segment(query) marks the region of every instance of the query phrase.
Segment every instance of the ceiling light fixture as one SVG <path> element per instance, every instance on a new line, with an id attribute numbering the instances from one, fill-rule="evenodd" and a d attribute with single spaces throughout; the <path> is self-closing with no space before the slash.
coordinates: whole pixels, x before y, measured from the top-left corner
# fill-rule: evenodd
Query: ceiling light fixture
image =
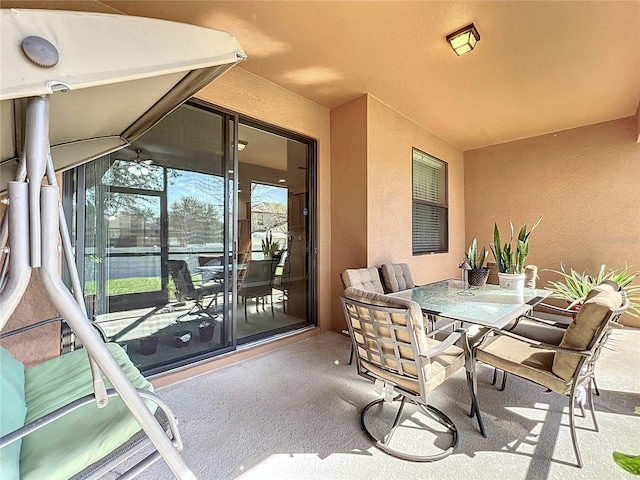
<path id="1" fill-rule="evenodd" d="M 147 175 L 150 173 L 148 167 L 150 165 L 153 163 L 151 159 L 143 160 L 139 157 L 142 152 L 142 149 L 135 149 L 136 157 L 130 160 L 131 164 L 128 166 L 127 171 L 131 174 L 138 177 Z"/>
<path id="2" fill-rule="evenodd" d="M 239 140 L 238 143 L 238 151 L 243 151 L 246 147 L 248 144 L 248 142 L 246 141 Z"/>
<path id="3" fill-rule="evenodd" d="M 473 23 L 468 25 L 446 36 L 446 40 L 451 46 L 455 53 L 459 56 L 465 53 L 469 52 L 475 48 L 475 46 L 480 39 L 480 35 Z"/>

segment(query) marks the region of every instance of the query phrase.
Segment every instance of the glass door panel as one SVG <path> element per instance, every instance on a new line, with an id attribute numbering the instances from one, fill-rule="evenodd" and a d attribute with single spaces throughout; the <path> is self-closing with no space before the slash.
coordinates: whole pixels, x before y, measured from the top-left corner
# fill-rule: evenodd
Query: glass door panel
<path id="1" fill-rule="evenodd" d="M 312 142 L 266 126 L 238 120 L 238 116 L 216 111 L 202 102 L 196 101 L 178 108 L 129 147 L 78 168 L 76 195 L 84 218 L 78 223 L 84 255 L 78 255 L 79 268 L 84 275 L 85 298 L 89 313 L 104 328 L 110 339 L 124 345 L 135 364 L 146 374 L 153 374 L 231 350 L 240 345 L 314 323 L 311 268 L 309 188 Z"/>
<path id="2" fill-rule="evenodd" d="M 242 122 L 240 122 L 238 140 L 243 147 L 238 153 L 238 241 L 239 249 L 237 335 L 237 343 L 245 343 L 310 324 L 308 286 L 308 234 L 307 185 L 308 145 Z"/>

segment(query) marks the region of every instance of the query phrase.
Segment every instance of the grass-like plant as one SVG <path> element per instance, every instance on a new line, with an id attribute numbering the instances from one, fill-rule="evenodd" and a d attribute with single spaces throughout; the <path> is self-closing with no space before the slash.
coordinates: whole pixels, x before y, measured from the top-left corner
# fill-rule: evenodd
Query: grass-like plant
<path id="1" fill-rule="evenodd" d="M 488 255 L 487 247 L 483 247 L 478 253 L 477 244 L 477 240 L 475 237 L 468 250 L 467 255 L 467 259 L 472 269 L 477 270 L 483 268 L 485 262 Z"/>
<path id="2" fill-rule="evenodd" d="M 265 239 L 261 240 L 261 247 L 262 251 L 265 256 L 273 257 L 276 253 L 280 251 L 280 245 L 278 241 L 273 241 L 272 232 L 269 230 L 266 235 Z"/>
<path id="3" fill-rule="evenodd" d="M 490 246 L 500 273 L 516 273 L 520 274 L 524 273 L 525 262 L 529 251 L 529 238 L 531 234 L 540 223 L 542 219 L 542 215 L 535 222 L 528 233 L 527 230 L 527 225 L 523 224 L 516 239 L 515 250 L 512 246 L 514 238 L 514 226 L 510 220 L 510 237 L 509 241 L 502 244 L 500 233 L 497 224 L 494 224 L 494 242 Z"/>
<path id="4" fill-rule="evenodd" d="M 589 275 L 584 272 L 580 273 L 572 268 L 567 272 L 561 262 L 560 270 L 547 270 L 558 274 L 563 278 L 559 281 L 549 281 L 547 288 L 553 291 L 552 296 L 566 300 L 569 304 L 568 308 L 572 308 L 577 305 L 581 305 L 585 300 L 589 292 L 598 285 L 607 280 L 613 280 L 619 285 L 624 288 L 630 303 L 627 313 L 635 317 L 640 318 L 640 285 L 630 285 L 640 274 L 640 270 L 632 271 L 628 265 L 623 268 L 606 270 L 606 266 L 602 265 L 596 276 Z"/>

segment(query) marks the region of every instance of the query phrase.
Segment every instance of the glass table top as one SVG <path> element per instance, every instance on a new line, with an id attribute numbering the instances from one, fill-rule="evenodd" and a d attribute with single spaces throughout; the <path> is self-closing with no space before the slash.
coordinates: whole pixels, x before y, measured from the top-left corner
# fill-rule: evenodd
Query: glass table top
<path id="1" fill-rule="evenodd" d="M 419 304 L 423 312 L 448 318 L 487 326 L 500 329 L 513 320 L 528 312 L 552 292 L 546 290 L 536 289 L 510 290 L 502 288 L 496 285 L 486 285 L 482 287 L 472 287 L 461 294 L 464 289 L 461 281 L 449 279 L 394 293 L 389 295 L 412 300 Z"/>

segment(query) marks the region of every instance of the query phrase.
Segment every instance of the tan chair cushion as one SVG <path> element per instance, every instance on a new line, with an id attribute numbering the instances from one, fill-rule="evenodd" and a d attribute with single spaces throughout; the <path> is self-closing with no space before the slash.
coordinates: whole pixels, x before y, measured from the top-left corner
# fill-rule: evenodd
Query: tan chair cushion
<path id="1" fill-rule="evenodd" d="M 464 353 L 459 347 L 451 346 L 440 354 L 436 355 L 430 359 L 422 359 L 424 369 L 429 370 L 428 377 L 425 373 L 425 389 L 428 394 L 463 367 L 465 362 Z M 419 384 L 417 380 L 406 376 L 395 375 L 376 366 L 367 362 L 363 362 L 363 366 L 374 374 L 418 395 L 420 394 Z M 427 339 L 428 348 L 436 348 L 441 342 L 431 339 Z"/>
<path id="2" fill-rule="evenodd" d="M 452 346 L 440 354 L 435 356 L 430 359 L 422 358 L 415 359 L 412 348 L 400 348 L 400 358 L 397 362 L 386 360 L 386 367 L 391 370 L 383 370 L 383 364 L 372 344 L 373 354 L 372 362 L 367 360 L 365 340 L 354 331 L 357 343 L 365 347 L 359 346 L 357 354 L 363 361 L 363 367 L 377 375 L 415 393 L 420 394 L 418 379 L 417 365 L 421 364 L 426 392 L 431 391 L 459 369 L 464 366 L 464 351 L 458 347 Z M 345 291 L 345 297 L 373 305 L 403 309 L 408 309 L 413 323 L 418 352 L 425 352 L 439 344 L 437 340 L 427 339 L 425 332 L 424 320 L 421 309 L 417 303 L 407 299 L 392 297 L 349 287 Z M 390 320 L 395 325 L 406 326 L 405 314 L 392 314 Z M 400 331 L 396 334 L 399 341 L 409 344 L 411 340 L 409 334 Z M 390 338 L 390 331 L 378 327 L 378 335 L 383 338 Z M 387 351 L 383 346 L 383 353 L 393 355 L 393 349 L 390 344 Z M 384 314 L 380 311 L 380 321 L 385 323 Z M 372 333 L 365 325 L 362 329 L 368 334 Z M 400 369 L 401 362 L 404 375 L 396 374 Z M 368 315 L 364 312 L 359 312 L 363 317 Z M 361 328 L 359 324 L 353 327 Z"/>
<path id="3" fill-rule="evenodd" d="M 569 383 L 551 372 L 554 359 L 554 351 L 535 348 L 526 343 L 516 339 L 502 335 L 497 335 L 487 339 L 476 352 L 476 359 L 509 373 L 531 380 L 556 392 L 562 394 L 566 393 L 569 388 Z"/>
<path id="4" fill-rule="evenodd" d="M 395 292 L 412 288 L 415 288 L 415 284 L 412 278 L 411 272 L 408 265 L 404 263 L 398 263 L 394 264 L 383 264 L 381 268 L 381 273 L 385 288 L 387 292 Z"/>
<path id="5" fill-rule="evenodd" d="M 608 320 L 610 312 L 620 307 L 622 303 L 622 296 L 606 286 L 602 288 L 597 288 L 591 291 L 576 317 L 567 329 L 560 343 L 561 347 L 571 348 L 583 350 L 589 348 L 596 332 L 604 321 Z M 570 353 L 558 352 L 555 356 L 552 369 L 553 373 L 566 380 L 570 380 L 574 375 L 581 357 Z"/>
<path id="6" fill-rule="evenodd" d="M 385 293 L 381 282 L 379 273 L 377 268 L 373 267 L 368 268 L 354 269 L 347 269 L 342 274 L 342 280 L 346 288 L 352 287 L 357 289 L 375 292 L 381 294 Z"/>

